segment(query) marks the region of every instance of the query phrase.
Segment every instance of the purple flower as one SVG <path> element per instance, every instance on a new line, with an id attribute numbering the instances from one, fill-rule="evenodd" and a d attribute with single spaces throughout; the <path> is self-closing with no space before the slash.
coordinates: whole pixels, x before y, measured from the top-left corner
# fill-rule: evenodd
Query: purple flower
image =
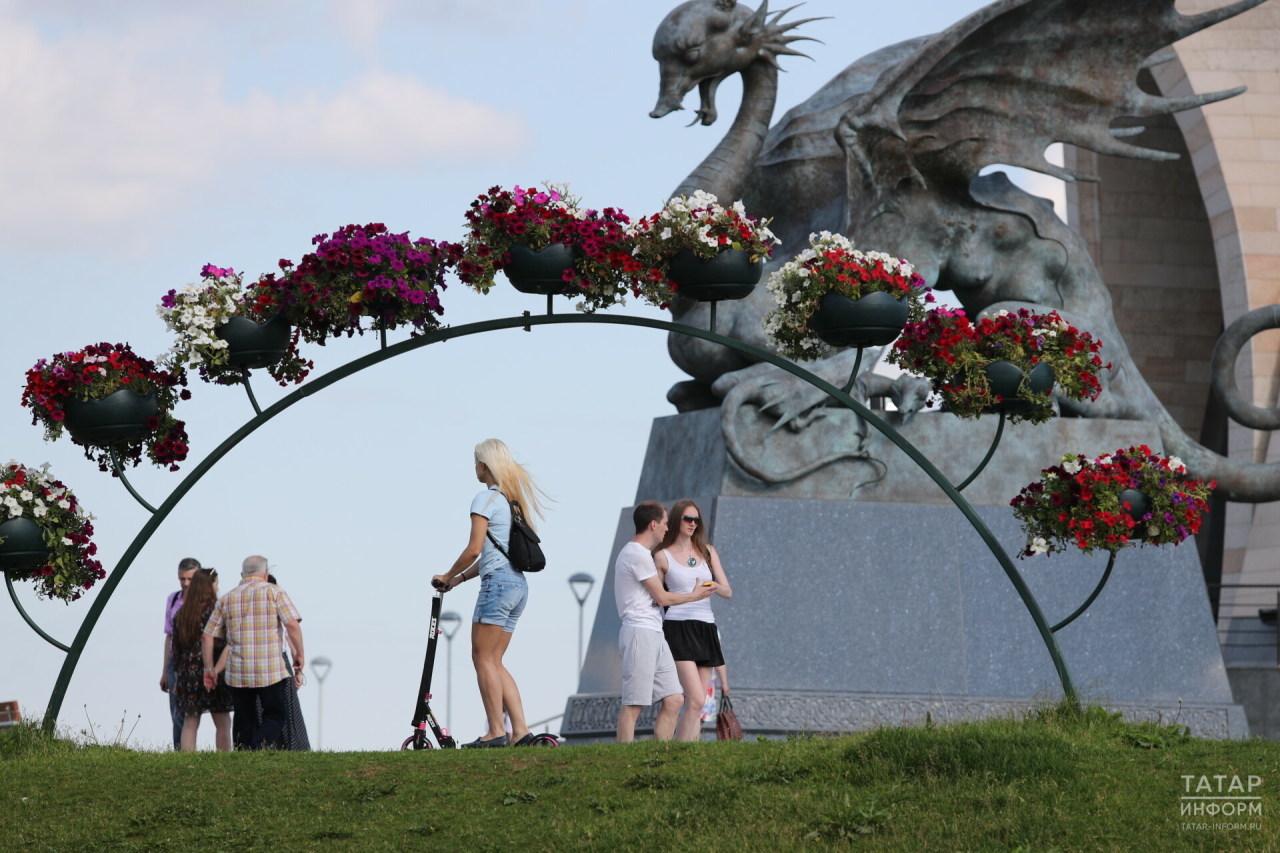
<path id="1" fill-rule="evenodd" d="M 162 297 L 161 303 L 163 307 L 172 308 L 176 305 L 176 290 L 172 289 Z"/>

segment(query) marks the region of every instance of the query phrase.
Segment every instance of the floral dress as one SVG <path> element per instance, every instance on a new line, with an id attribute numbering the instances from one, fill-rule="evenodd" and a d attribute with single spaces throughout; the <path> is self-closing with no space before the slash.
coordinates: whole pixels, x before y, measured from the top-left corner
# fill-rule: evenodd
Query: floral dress
<path id="1" fill-rule="evenodd" d="M 233 707 L 230 691 L 221 675 L 214 691 L 206 691 L 203 681 L 203 663 L 200 639 L 191 647 L 180 645 L 176 631 L 173 637 L 173 652 L 175 664 L 175 687 L 177 711 L 184 716 L 196 716 L 205 712 L 231 712 Z M 211 600 L 206 606 L 200 618 L 201 624 L 207 624 L 217 602 Z M 216 638 L 214 646 L 214 661 L 221 653 L 226 641 Z"/>

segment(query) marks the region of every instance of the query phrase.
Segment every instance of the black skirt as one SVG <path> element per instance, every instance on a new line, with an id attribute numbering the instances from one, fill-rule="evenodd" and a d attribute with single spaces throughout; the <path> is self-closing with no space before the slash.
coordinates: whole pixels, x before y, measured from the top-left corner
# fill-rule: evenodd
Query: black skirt
<path id="1" fill-rule="evenodd" d="M 665 620 L 663 624 L 664 634 L 674 659 L 678 661 L 692 661 L 701 667 L 717 667 L 724 664 L 718 633 L 715 624 L 697 620 Z"/>

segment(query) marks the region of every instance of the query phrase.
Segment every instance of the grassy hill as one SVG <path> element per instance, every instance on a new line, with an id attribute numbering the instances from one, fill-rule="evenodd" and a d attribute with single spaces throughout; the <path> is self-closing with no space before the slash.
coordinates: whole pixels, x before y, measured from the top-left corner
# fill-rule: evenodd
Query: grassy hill
<path id="1" fill-rule="evenodd" d="M 1189 739 L 1181 728 L 1128 725 L 1094 707 L 1083 714 L 1050 708 L 1022 719 L 766 742 L 632 745 L 412 753 L 215 754 L 150 753 L 50 739 L 28 724 L 0 733 L 0 849 L 7 851 L 432 851 L 776 851 L 780 850 L 953 851 L 1278 851 L 1280 842 L 1280 744 Z M 1260 798 L 1261 816 L 1181 816 L 1184 775 L 1229 787 L 1233 776 L 1260 778 L 1249 793 Z M 1185 824 L 1252 825 L 1258 828 L 1188 828 Z"/>

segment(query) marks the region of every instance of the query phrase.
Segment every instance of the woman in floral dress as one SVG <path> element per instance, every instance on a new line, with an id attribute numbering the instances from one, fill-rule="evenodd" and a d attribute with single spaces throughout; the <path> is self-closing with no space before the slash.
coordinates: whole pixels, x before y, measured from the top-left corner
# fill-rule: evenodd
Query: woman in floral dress
<path id="1" fill-rule="evenodd" d="M 219 680 L 217 687 L 209 692 L 203 685 L 203 663 L 201 649 L 201 635 L 216 605 L 218 588 L 216 569 L 203 568 L 196 572 L 184 596 L 183 605 L 175 616 L 173 637 L 176 681 L 176 710 L 185 717 L 181 740 L 182 751 L 195 751 L 201 713 L 208 712 L 212 716 L 216 731 L 216 744 L 219 751 L 229 752 L 231 748 L 231 722 L 232 700 L 229 689 L 221 677 L 225 662 L 225 640 L 215 640 L 214 650 Z"/>

